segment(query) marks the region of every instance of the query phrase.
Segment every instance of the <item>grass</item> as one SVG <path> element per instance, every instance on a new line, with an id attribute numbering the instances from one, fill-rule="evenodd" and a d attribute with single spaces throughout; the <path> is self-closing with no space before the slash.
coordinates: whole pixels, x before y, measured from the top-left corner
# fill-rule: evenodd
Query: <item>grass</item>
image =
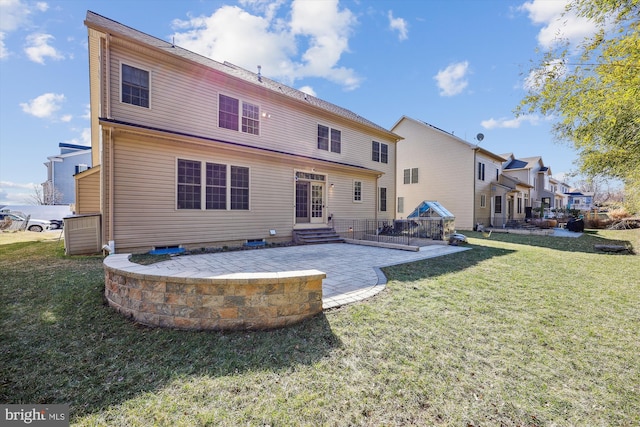
<path id="1" fill-rule="evenodd" d="M 72 425 L 144 426 L 255 425 L 289 426 L 348 425 L 537 426 L 634 426 L 640 424 L 640 256 L 596 253 L 594 243 L 624 244 L 639 253 L 640 230 L 589 232 L 577 239 L 496 234 L 484 240 L 479 233 L 468 232 L 471 251 L 384 269 L 389 281 L 386 290 L 374 298 L 325 313 L 293 327 L 271 331 L 222 333 L 173 331 L 141 327 L 122 318 L 103 303 L 102 257 L 66 257 L 59 241 L 2 243 L 0 235 L 0 401 L 8 403 L 70 403 Z"/>

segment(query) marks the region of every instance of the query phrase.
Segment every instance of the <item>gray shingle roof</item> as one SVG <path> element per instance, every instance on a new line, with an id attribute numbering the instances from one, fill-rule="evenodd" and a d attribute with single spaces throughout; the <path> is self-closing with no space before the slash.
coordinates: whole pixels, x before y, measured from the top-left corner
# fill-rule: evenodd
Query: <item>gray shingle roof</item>
<path id="1" fill-rule="evenodd" d="M 115 34 L 164 52 L 202 65 L 220 72 L 236 77 L 249 83 L 263 87 L 272 91 L 308 104 L 341 117 L 358 123 L 383 133 L 397 140 L 403 138 L 351 111 L 295 89 L 227 62 L 222 63 L 190 51 L 122 24 L 91 11 L 87 11 L 85 23 L 87 27 L 108 33 Z"/>

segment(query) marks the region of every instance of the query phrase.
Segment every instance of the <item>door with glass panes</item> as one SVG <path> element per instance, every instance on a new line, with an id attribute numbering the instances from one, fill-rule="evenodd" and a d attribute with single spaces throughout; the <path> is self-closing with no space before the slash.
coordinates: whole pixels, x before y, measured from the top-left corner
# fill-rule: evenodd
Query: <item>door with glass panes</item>
<path id="1" fill-rule="evenodd" d="M 325 206 L 324 197 L 324 183 L 320 182 L 308 181 L 300 179 L 296 181 L 295 209 L 296 215 L 296 224 L 302 224 L 306 223 L 315 224 L 324 223 L 324 210 Z"/>

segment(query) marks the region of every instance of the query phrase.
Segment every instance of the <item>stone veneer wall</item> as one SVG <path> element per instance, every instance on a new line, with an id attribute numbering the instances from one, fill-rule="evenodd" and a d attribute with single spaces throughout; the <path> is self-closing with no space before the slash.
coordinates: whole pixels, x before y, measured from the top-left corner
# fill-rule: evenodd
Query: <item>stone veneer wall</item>
<path id="1" fill-rule="evenodd" d="M 208 278 L 206 272 L 193 273 L 186 277 L 179 272 L 163 270 L 153 267 L 134 264 L 129 261 L 130 254 L 113 254 L 104 259 L 105 279 L 105 296 L 109 304 L 119 312 L 145 325 L 183 329 L 213 330 L 264 329 L 280 327 L 296 323 L 322 311 L 322 281 L 327 275 L 317 270 L 312 270 L 266 273 L 238 273 Z"/>

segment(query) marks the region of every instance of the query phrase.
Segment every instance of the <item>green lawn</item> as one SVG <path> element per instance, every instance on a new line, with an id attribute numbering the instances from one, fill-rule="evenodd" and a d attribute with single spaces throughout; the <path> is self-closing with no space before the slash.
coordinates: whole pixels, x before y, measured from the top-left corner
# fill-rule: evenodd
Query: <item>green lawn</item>
<path id="1" fill-rule="evenodd" d="M 640 426 L 640 255 L 595 253 L 593 246 L 599 243 L 625 244 L 640 254 L 640 230 L 587 232 L 579 239 L 496 234 L 485 240 L 480 233 L 468 232 L 471 251 L 385 269 L 389 282 L 385 291 L 372 299 L 328 312 L 295 326 L 274 331 L 225 333 L 149 329 L 127 321 L 104 304 L 101 257 L 66 257 L 59 241 L 0 244 L 0 403 L 70 403 L 72 425 L 173 426 L 223 425 L 315 426 L 319 425 L 558 426 Z"/>

